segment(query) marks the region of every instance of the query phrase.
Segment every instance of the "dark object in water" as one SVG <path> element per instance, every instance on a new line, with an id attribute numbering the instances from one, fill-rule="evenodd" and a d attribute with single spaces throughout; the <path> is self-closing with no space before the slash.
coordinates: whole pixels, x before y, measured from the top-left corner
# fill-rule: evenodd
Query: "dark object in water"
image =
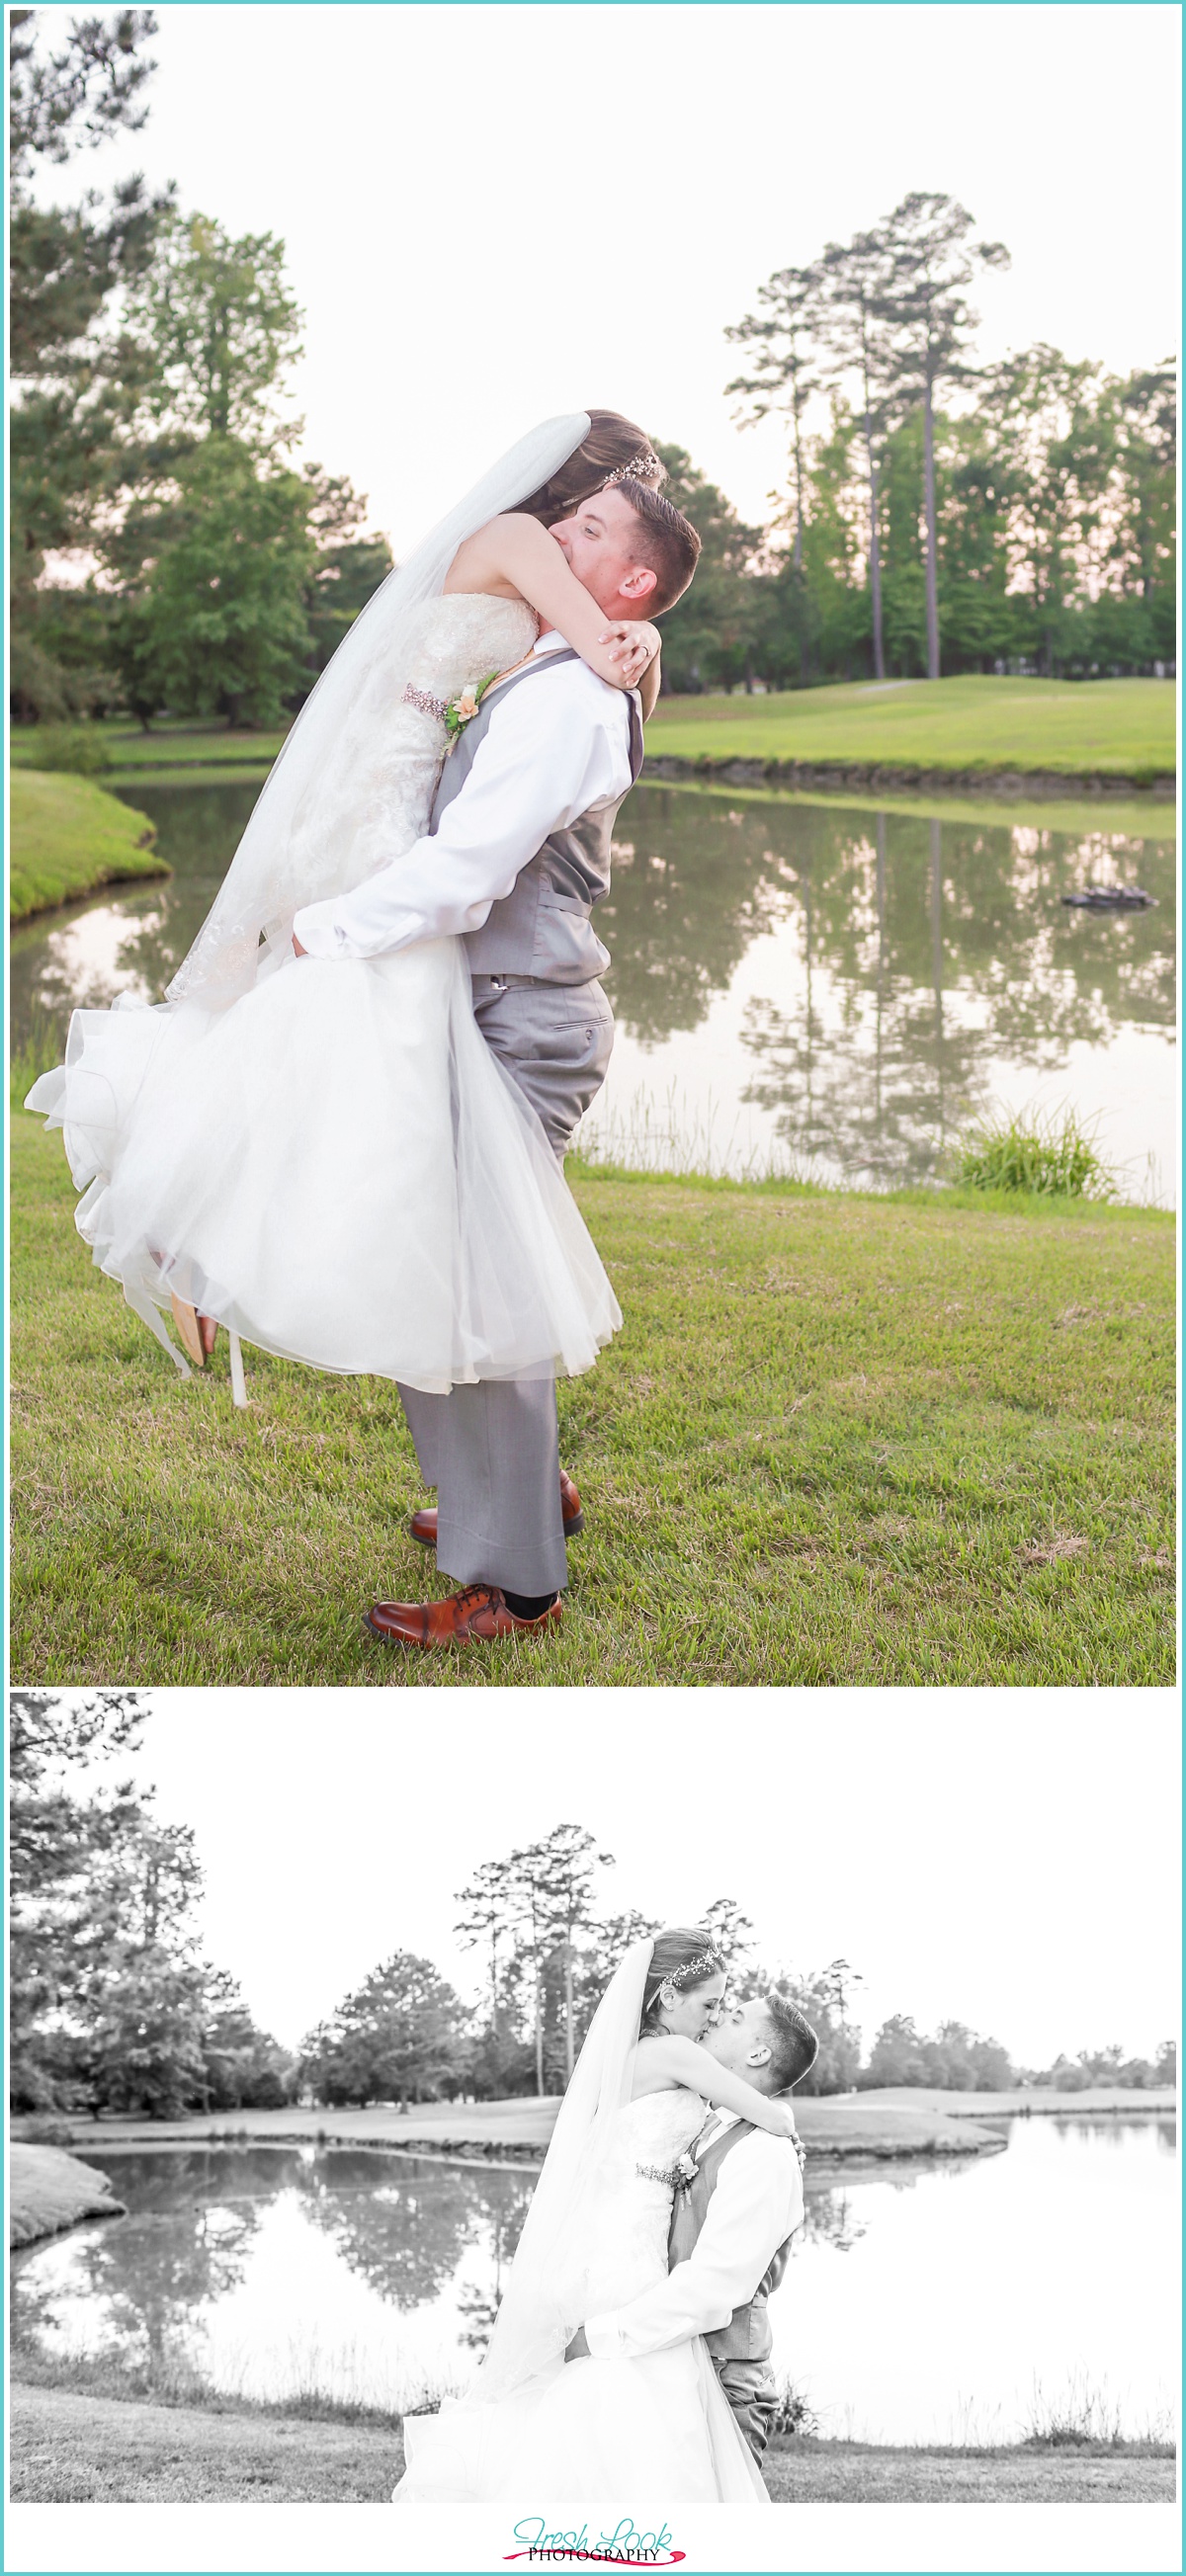
<path id="1" fill-rule="evenodd" d="M 1062 901 L 1064 905 L 1095 910 L 1129 911 L 1154 907 L 1159 900 L 1138 887 L 1092 885 L 1079 894 L 1063 894 Z"/>

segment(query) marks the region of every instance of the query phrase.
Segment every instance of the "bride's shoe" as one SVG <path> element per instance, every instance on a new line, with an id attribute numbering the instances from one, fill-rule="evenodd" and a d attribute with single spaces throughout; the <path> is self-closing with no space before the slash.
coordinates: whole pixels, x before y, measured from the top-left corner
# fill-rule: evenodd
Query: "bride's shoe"
<path id="1" fill-rule="evenodd" d="M 202 1370 L 213 1346 L 213 1340 L 207 1345 L 202 1334 L 201 1323 L 211 1319 L 201 1319 L 193 1305 L 180 1299 L 174 1291 L 171 1296 L 171 1308 L 174 1322 L 186 1352 L 196 1368 Z"/>
<path id="2" fill-rule="evenodd" d="M 217 1319 L 204 1314 L 172 1292 L 171 1304 L 174 1321 L 188 1356 L 199 1370 L 204 1369 L 207 1359 L 213 1355 L 219 1328 Z M 232 1331 L 229 1336 L 233 1401 L 238 1409 L 247 1409 L 248 1404 L 239 1337 Z"/>

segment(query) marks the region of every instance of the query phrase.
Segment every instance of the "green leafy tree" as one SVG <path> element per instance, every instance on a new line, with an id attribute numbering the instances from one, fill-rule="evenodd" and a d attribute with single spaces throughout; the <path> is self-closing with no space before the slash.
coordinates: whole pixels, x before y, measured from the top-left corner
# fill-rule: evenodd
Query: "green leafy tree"
<path id="1" fill-rule="evenodd" d="M 227 717 L 231 724 L 272 725 L 280 720 L 285 702 L 307 683 L 311 643 L 304 601 L 316 554 L 309 528 L 308 486 L 295 472 L 268 470 L 240 440 L 220 435 L 206 438 L 175 466 L 175 498 L 162 501 L 154 515 L 159 547 L 137 588 L 126 600 L 116 646 L 130 701 L 141 711 L 166 704 L 174 713 Z M 140 521 L 139 541 L 148 548 L 151 522 Z"/>
<path id="2" fill-rule="evenodd" d="M 82 636 L 44 578 L 47 555 L 89 545 L 98 520 L 118 504 L 125 483 L 127 426 L 142 392 L 142 360 L 112 314 L 116 289 L 130 290 L 151 254 L 155 234 L 171 203 L 170 191 L 150 198 L 139 176 L 120 182 L 105 205 L 93 190 L 72 208 L 39 204 L 32 183 L 37 168 L 99 145 L 116 131 L 140 127 L 148 110 L 141 94 L 153 65 L 142 49 L 156 28 L 152 12 L 133 10 L 75 20 L 56 52 L 40 46 L 40 11 L 10 10 L 10 359 L 13 387 L 10 439 L 10 695 L 18 715 L 55 717 L 91 704 L 104 692 L 92 634 Z M 73 654 L 62 651 L 63 636 L 75 643 Z"/>
<path id="3" fill-rule="evenodd" d="M 751 567 L 763 541 L 761 530 L 744 525 L 722 492 L 699 471 L 684 448 L 660 442 L 655 450 L 668 472 L 663 492 L 695 527 L 702 543 L 695 581 L 662 622 L 662 689 L 695 692 L 753 675 L 765 594 Z"/>
<path id="4" fill-rule="evenodd" d="M 312 678 L 325 668 L 342 639 L 394 565 L 386 539 L 360 533 L 367 507 L 365 497 L 357 495 L 347 477 L 329 475 L 319 464 L 306 464 L 302 470 L 310 501 L 308 526 L 314 549 L 304 594 L 304 607 L 312 645 Z"/>
<path id="5" fill-rule="evenodd" d="M 805 581 L 804 550 L 808 489 L 805 415 L 811 399 L 822 387 L 816 357 L 822 311 L 823 272 L 819 263 L 778 270 L 757 292 L 758 311 L 726 329 L 726 337 L 753 350 L 753 373 L 733 378 L 724 390 L 746 397 L 739 416 L 744 426 L 754 425 L 775 410 L 787 417 L 792 466 L 791 575 L 796 596 L 802 593 Z M 807 678 L 809 639 L 805 602 L 799 618 L 801 679 Z"/>
<path id="6" fill-rule="evenodd" d="M 856 415 L 861 420 L 868 484 L 868 556 L 874 673 L 877 681 L 886 677 L 881 595 L 881 556 L 878 505 L 879 453 L 892 418 L 893 350 L 882 316 L 890 281 L 890 249 L 885 226 L 856 234 L 848 244 L 828 243 L 820 264 L 822 289 L 817 330 L 833 374 L 841 384 L 856 379 Z"/>
<path id="7" fill-rule="evenodd" d="M 966 350 L 978 320 L 966 301 L 965 290 L 978 270 L 1007 268 L 1010 254 L 1000 242 L 970 243 L 974 219 L 957 201 L 940 193 L 912 192 L 885 219 L 886 270 L 872 308 L 877 322 L 885 327 L 893 353 L 888 395 L 900 407 L 913 398 L 921 404 L 923 431 L 923 497 L 926 532 L 925 582 L 928 678 L 940 677 L 940 637 L 938 603 L 938 524 L 935 493 L 934 438 L 936 395 L 941 384 L 967 383 L 971 371 Z"/>
<path id="8" fill-rule="evenodd" d="M 284 382 L 300 353 L 303 317 L 285 279 L 283 242 L 269 233 L 232 238 L 217 221 L 201 213 L 184 216 L 172 208 L 156 228 L 152 255 L 128 294 L 128 329 L 152 353 L 145 406 L 156 423 L 200 437 L 233 438 L 263 453 L 292 438 L 296 425 L 281 426 L 276 413 Z"/>

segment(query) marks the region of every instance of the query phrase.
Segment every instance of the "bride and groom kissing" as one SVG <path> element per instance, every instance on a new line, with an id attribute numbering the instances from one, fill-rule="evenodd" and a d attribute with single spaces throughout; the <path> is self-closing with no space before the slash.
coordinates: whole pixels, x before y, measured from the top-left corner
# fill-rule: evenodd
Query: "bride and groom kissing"
<path id="1" fill-rule="evenodd" d="M 567 1581 L 567 1543 L 582 1527 L 581 1499 L 558 1454 L 556 1378 L 586 1370 L 623 1321 L 612 1288 L 563 1179 L 563 1152 L 605 1078 L 614 1032 L 592 912 L 609 890 L 612 824 L 642 765 L 642 722 L 657 694 L 659 635 L 651 620 L 683 594 L 695 571 L 700 538 L 659 489 L 665 473 L 639 426 L 611 412 L 581 412 L 546 422 L 511 450 L 374 594 L 292 726 L 207 920 L 161 1003 L 74 1013 L 64 1066 L 38 1080 L 27 1102 L 61 1128 L 80 1200 L 76 1227 L 185 1376 L 209 1363 L 220 1324 L 228 1329 L 235 1401 L 247 1402 L 240 1342 L 324 1371 L 395 1379 L 433 1506 L 416 1512 L 410 1529 L 459 1589 L 434 1602 L 376 1600 L 364 1614 L 368 1633 L 390 1645 L 428 1649 L 555 1627 Z"/>
<path id="2" fill-rule="evenodd" d="M 804 2212 L 801 2159 L 788 2092 L 813 2066 L 819 2043 L 801 2012 L 775 1991 L 732 2006 L 726 1999 L 726 1965 L 704 1928 L 676 1926 L 631 1944 L 599 2004 L 560 2109 L 485 2357 L 469 2392 L 435 2416 L 405 2419 L 406 2470 L 396 2502 L 607 2503 L 770 2502 L 759 2468 L 777 2408 L 768 2307 Z"/>

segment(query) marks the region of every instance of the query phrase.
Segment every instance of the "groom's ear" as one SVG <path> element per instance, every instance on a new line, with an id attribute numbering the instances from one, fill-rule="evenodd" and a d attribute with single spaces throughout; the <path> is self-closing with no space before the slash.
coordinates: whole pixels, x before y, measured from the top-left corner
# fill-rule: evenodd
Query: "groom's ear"
<path id="1" fill-rule="evenodd" d="M 634 565 L 620 583 L 620 596 L 629 600 L 636 613 L 645 615 L 645 604 L 657 587 L 658 575 L 653 568 L 642 565 Z"/>

